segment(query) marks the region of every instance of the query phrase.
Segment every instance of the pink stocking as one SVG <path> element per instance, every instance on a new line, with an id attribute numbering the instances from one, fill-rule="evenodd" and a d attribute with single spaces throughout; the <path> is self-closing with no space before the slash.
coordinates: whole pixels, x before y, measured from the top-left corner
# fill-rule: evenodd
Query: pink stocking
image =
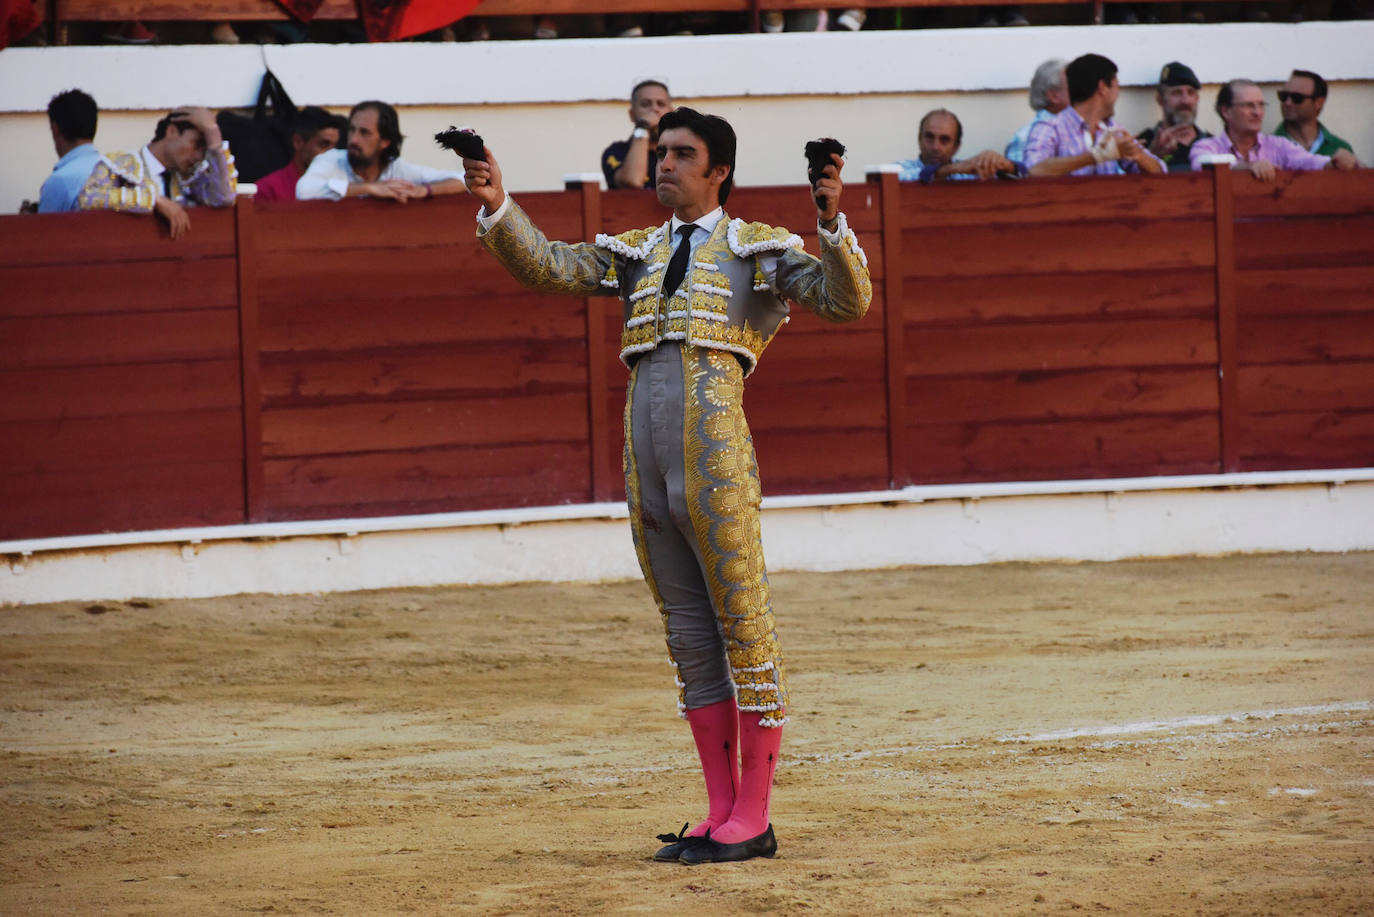
<path id="1" fill-rule="evenodd" d="M 769 824 L 769 810 L 772 784 L 781 742 L 782 727 L 760 727 L 758 713 L 740 713 L 741 782 L 732 813 L 726 822 L 711 832 L 712 839 L 722 843 L 733 844 L 748 840 L 765 832 Z"/>
<path id="2" fill-rule="evenodd" d="M 702 836 L 709 829 L 713 830 L 728 820 L 734 808 L 739 780 L 737 752 L 740 718 L 735 698 L 731 697 L 705 707 L 687 711 L 687 718 L 691 727 L 704 775 L 709 805 L 707 818 L 688 832 L 688 836 Z"/>

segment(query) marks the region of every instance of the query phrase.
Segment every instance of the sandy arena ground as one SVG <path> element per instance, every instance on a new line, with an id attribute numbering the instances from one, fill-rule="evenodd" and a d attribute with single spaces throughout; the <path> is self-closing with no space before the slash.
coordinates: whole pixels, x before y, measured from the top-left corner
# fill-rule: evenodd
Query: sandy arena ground
<path id="1" fill-rule="evenodd" d="M 34 606 L 0 609 L 0 912 L 7 914 L 1069 914 L 1366 915 L 1374 913 L 1374 553 L 776 575 L 773 582 L 794 699 L 774 801 L 779 858 L 692 868 L 649 861 L 656 835 L 702 815 L 700 781 L 687 728 L 676 716 L 659 624 L 642 583 L 453 588 L 312 596 Z"/>

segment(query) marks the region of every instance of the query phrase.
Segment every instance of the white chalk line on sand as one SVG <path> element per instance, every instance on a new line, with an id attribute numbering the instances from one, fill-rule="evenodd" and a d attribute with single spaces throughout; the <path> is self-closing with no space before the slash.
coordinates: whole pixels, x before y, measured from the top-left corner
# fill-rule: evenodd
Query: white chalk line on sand
<path id="1" fill-rule="evenodd" d="M 1041 742 L 1067 739 L 1130 735 L 1152 732 L 1220 725 L 1238 722 L 1273 719 L 1284 716 L 1308 716 L 1335 713 L 1356 713 L 1374 711 L 1374 701 L 1355 701 L 1329 704 L 1264 710 L 1188 716 L 1168 719 L 1070 728 L 1037 734 L 1004 736 L 996 741 L 1003 742 Z"/>

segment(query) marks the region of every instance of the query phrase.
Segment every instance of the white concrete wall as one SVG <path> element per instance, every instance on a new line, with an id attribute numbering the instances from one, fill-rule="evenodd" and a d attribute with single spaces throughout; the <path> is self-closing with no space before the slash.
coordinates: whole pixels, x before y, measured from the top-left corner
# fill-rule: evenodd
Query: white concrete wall
<path id="1" fill-rule="evenodd" d="M 1119 64 L 1124 91 L 1117 120 L 1139 130 L 1157 118 L 1151 86 L 1163 62 L 1177 58 L 1191 64 L 1204 82 L 1202 123 L 1215 131 L 1219 122 L 1211 110 L 1218 82 L 1244 75 L 1272 88 L 1295 67 L 1315 69 L 1333 82 L 1326 121 L 1369 162 L 1374 155 L 1374 21 L 1292 25 L 1124 26 L 956 30 L 448 44 L 12 48 L 0 53 L 0 145 L 9 166 L 0 174 L 0 212 L 13 212 L 23 198 L 34 198 L 55 159 L 43 111 L 52 94 L 76 86 L 93 93 L 103 110 L 97 145 L 106 150 L 132 150 L 146 142 L 158 115 L 192 101 L 218 108 L 245 105 L 254 100 L 265 62 L 279 75 L 298 104 L 322 104 L 342 112 L 361 98 L 382 98 L 401 106 L 407 158 L 442 166 L 452 162 L 428 137 L 452 123 L 473 125 L 489 140 L 515 190 L 556 190 L 567 173 L 597 171 L 601 149 L 627 132 L 625 92 L 638 78 L 657 77 L 670 83 L 679 101 L 731 118 L 740 135 L 739 182 L 744 185 L 802 183 L 801 145 L 815 135 L 834 134 L 850 145 L 851 180 L 861 180 L 861 166 L 915 156 L 915 123 L 925 111 L 942 105 L 958 112 L 966 127 L 965 154 L 1002 144 L 1029 117 L 1025 87 L 1035 66 L 1047 56 L 1073 57 L 1090 50 L 1106 54 Z M 1277 123 L 1278 107 L 1271 94 L 1270 122 Z"/>
<path id="2" fill-rule="evenodd" d="M 1106 561 L 1132 557 L 1289 551 L 1374 551 L 1374 468 L 1341 472 L 1281 473 L 1165 479 L 926 487 L 882 494 L 766 499 L 763 516 L 763 537 L 770 570 L 827 571 L 932 564 L 966 565 L 1013 561 Z M 97 544 L 100 537 L 48 540 L 75 546 L 50 551 L 30 542 L 27 555 L 16 543 L 0 544 L 0 605 L 68 600 L 193 597 L 261 592 L 279 594 L 451 584 L 624 579 L 639 576 L 623 504 L 559 508 L 494 513 L 454 514 L 452 518 L 414 517 L 416 528 L 404 528 L 406 519 L 317 522 L 158 534 L 142 543 Z"/>

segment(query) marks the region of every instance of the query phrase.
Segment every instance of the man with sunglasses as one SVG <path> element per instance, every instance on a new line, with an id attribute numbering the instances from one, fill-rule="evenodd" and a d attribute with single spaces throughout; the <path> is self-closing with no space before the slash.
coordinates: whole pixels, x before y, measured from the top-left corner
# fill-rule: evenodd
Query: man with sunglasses
<path id="1" fill-rule="evenodd" d="M 1327 98 L 1328 89 L 1326 81 L 1315 72 L 1304 70 L 1293 70 L 1284 89 L 1278 91 L 1283 121 L 1273 135 L 1290 139 L 1312 153 L 1329 156 L 1341 149 L 1354 151 L 1349 143 L 1328 131 L 1319 119 Z"/>
<path id="2" fill-rule="evenodd" d="M 1328 168 L 1347 170 L 1361 167 L 1359 162 L 1349 150 L 1339 150 L 1330 157 L 1311 153 L 1289 139 L 1262 133 L 1266 105 L 1260 87 L 1251 80 L 1235 79 L 1223 85 L 1218 94 L 1216 109 L 1226 128 L 1220 135 L 1197 141 L 1189 152 L 1193 171 L 1200 171 L 1208 155 L 1230 155 L 1234 157 L 1233 169 L 1249 172 L 1257 180 L 1266 182 L 1273 181 L 1278 170 L 1318 170 Z"/>

